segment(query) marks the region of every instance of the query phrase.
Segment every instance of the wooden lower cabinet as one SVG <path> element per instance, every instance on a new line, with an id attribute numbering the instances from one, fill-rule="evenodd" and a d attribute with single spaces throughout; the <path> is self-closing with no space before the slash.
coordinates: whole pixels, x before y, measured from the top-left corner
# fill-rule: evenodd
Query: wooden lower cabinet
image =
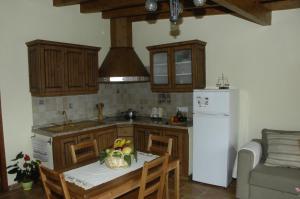
<path id="1" fill-rule="evenodd" d="M 54 137 L 53 140 L 53 153 L 54 169 L 57 170 L 66 169 L 72 166 L 73 165 L 70 150 L 70 145 L 75 144 L 86 141 L 96 139 L 99 150 L 103 150 L 104 149 L 112 146 L 114 141 L 117 137 L 117 133 L 116 128 L 115 126 L 111 127 L 103 128 L 100 129 L 82 132 L 83 133 L 78 133 L 65 136 Z"/>
<path id="2" fill-rule="evenodd" d="M 134 145 L 134 129 L 133 125 L 129 124 L 131 125 L 123 125 L 117 126 L 117 130 L 118 138 L 123 138 L 127 140 L 130 140 L 133 145 Z"/>
<path id="3" fill-rule="evenodd" d="M 148 144 L 149 134 L 171 137 L 173 139 L 172 154 L 170 155 L 175 158 L 179 158 L 181 162 L 180 164 L 181 170 L 181 176 L 186 177 L 188 176 L 189 162 L 189 139 L 188 130 L 183 129 L 156 127 L 144 125 L 125 125 L 123 126 L 115 126 L 107 127 L 89 131 L 64 136 L 54 137 L 53 140 L 53 149 L 54 169 L 56 170 L 67 169 L 73 165 L 70 152 L 70 145 L 75 144 L 82 142 L 95 139 L 97 143 L 99 151 L 113 146 L 114 140 L 118 138 L 118 137 L 133 140 L 134 146 L 136 150 L 146 151 Z"/>
<path id="4" fill-rule="evenodd" d="M 117 132 L 115 126 L 114 128 L 110 128 L 100 129 L 102 130 L 94 134 L 94 138 L 96 139 L 98 146 L 98 150 L 100 151 L 107 148 L 112 147 L 115 140 L 116 138 L 117 140 Z"/>
<path id="5" fill-rule="evenodd" d="M 166 128 L 163 133 L 163 135 L 169 137 L 173 139 L 172 152 L 171 156 L 179 159 L 180 161 L 180 169 L 181 175 L 187 177 L 189 174 L 189 138 L 188 131 L 183 129 L 176 129 Z"/>
<path id="6" fill-rule="evenodd" d="M 144 126 L 142 126 L 136 125 L 134 131 L 134 139 L 135 149 L 137 150 L 146 151 L 148 144 L 149 135 L 151 134 L 156 135 L 162 135 L 162 129 L 154 127 Z"/>
<path id="7" fill-rule="evenodd" d="M 73 144 L 77 144 L 77 136 L 69 136 L 67 137 L 60 137 L 56 138 L 56 136 L 53 140 L 53 151 L 54 169 L 57 170 L 67 168 L 73 165 L 70 150 L 70 146 Z"/>
<path id="8" fill-rule="evenodd" d="M 149 136 L 150 134 L 170 137 L 171 138 L 173 139 L 172 152 L 171 156 L 175 158 L 179 158 L 181 162 L 180 164 L 181 170 L 181 175 L 187 177 L 189 174 L 189 142 L 188 131 L 184 129 L 165 128 L 159 127 L 153 127 L 137 125 L 135 126 L 134 135 L 134 141 L 136 150 L 140 150 L 144 151 L 147 149 Z"/>
<path id="9" fill-rule="evenodd" d="M 90 141 L 94 139 L 94 135 L 91 133 L 87 134 L 79 135 L 78 138 L 78 143 L 85 142 L 86 141 Z"/>

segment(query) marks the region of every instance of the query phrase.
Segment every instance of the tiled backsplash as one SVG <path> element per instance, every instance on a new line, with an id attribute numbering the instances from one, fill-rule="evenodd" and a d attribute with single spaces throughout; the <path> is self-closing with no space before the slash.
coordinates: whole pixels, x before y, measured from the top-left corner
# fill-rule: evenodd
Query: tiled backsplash
<path id="1" fill-rule="evenodd" d="M 96 104 L 100 102 L 104 103 L 104 116 L 115 116 L 120 114 L 120 112 L 131 108 L 137 111 L 139 116 L 149 116 L 153 107 L 162 107 L 164 110 L 164 117 L 168 118 L 176 113 L 176 108 L 184 106 L 188 107 L 189 112 L 188 117 L 192 117 L 192 93 L 173 93 L 167 94 L 153 93 L 151 92 L 150 83 L 132 83 L 130 84 L 100 84 L 99 93 L 91 95 L 66 96 L 52 97 L 32 97 L 33 121 L 34 125 L 40 125 L 52 123 L 62 122 L 64 118 L 61 111 L 65 110 L 66 111 L 70 120 L 91 119 L 97 117 L 97 113 Z"/>
<path id="2" fill-rule="evenodd" d="M 77 120 L 93 118 L 97 117 L 97 113 L 96 104 L 99 103 L 99 94 L 93 94 L 91 95 L 84 95 L 70 96 L 48 97 L 32 97 L 33 121 L 33 126 L 60 122 L 64 121 L 64 117 L 62 113 L 65 109 L 70 120 Z"/>
<path id="3" fill-rule="evenodd" d="M 188 107 L 189 112 L 188 117 L 192 117 L 192 93 L 169 93 L 170 99 L 166 98 L 165 102 L 159 102 L 161 98 L 159 98 L 160 93 L 155 93 L 151 92 L 150 83 L 134 83 L 130 84 L 100 84 L 100 99 L 104 104 L 104 116 L 113 116 L 121 112 L 131 108 L 137 111 L 139 116 L 150 116 L 151 111 L 153 107 L 162 107 L 164 110 L 164 117 L 169 117 L 176 114 L 176 108 L 182 106 Z M 165 94 L 166 97 L 169 94 Z"/>

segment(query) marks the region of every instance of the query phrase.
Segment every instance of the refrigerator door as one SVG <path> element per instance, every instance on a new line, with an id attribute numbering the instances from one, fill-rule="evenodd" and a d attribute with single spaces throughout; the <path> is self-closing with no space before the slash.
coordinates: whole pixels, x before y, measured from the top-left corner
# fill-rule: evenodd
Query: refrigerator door
<path id="1" fill-rule="evenodd" d="M 216 115 L 210 114 L 194 114 L 193 122 L 194 126 L 193 137 L 193 180 L 196 181 L 219 186 L 226 187 L 228 186 L 228 165 L 227 167 L 228 156 L 230 121 L 230 116 L 225 116 L 220 114 Z"/>
<path id="2" fill-rule="evenodd" d="M 230 115 L 230 90 L 225 91 L 213 90 L 195 90 L 193 94 L 193 105 L 194 113 L 204 113 L 217 114 L 221 114 Z"/>

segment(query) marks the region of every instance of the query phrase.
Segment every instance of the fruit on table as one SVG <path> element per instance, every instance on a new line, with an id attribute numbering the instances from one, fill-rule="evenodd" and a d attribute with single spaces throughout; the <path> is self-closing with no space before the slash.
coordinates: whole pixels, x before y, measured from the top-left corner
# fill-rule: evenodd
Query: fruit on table
<path id="1" fill-rule="evenodd" d="M 124 154 L 131 154 L 133 151 L 131 147 L 124 147 L 122 151 Z"/>
<path id="2" fill-rule="evenodd" d="M 126 143 L 126 139 L 119 138 L 115 140 L 114 143 L 114 148 L 118 148 L 118 147 L 122 148 Z"/>

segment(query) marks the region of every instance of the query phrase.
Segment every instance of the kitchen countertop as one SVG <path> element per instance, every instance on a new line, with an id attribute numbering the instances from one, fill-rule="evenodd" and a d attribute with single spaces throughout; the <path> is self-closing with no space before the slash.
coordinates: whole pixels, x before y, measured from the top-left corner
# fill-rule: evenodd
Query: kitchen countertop
<path id="1" fill-rule="evenodd" d="M 32 128 L 32 132 L 37 134 L 46 136 L 51 137 L 55 137 L 73 134 L 96 129 L 108 127 L 116 125 L 144 125 L 158 127 L 170 128 L 181 129 L 185 129 L 187 130 L 192 127 L 192 122 L 190 121 L 184 126 L 180 126 L 169 124 L 168 120 L 167 119 L 163 119 L 160 121 L 154 121 L 149 117 L 138 117 L 135 119 L 131 121 L 120 117 L 108 117 L 110 118 L 105 118 L 102 123 L 96 124 L 95 126 L 73 131 L 63 132 L 53 132 L 45 130 L 45 128 L 53 126 L 53 125 L 36 126 Z M 96 120 L 90 120 L 93 121 L 98 121 Z"/>

